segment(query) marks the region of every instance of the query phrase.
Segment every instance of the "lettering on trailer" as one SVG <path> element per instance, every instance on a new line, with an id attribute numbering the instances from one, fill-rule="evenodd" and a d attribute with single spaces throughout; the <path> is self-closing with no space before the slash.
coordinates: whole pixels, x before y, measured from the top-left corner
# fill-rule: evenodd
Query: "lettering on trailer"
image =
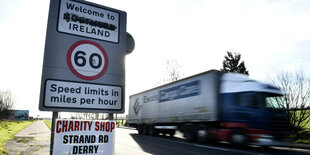
<path id="1" fill-rule="evenodd" d="M 146 103 L 150 103 L 154 102 L 157 103 L 169 101 L 178 99 L 190 97 L 200 95 L 200 81 L 196 80 L 198 81 L 195 81 L 187 83 L 177 86 L 167 89 L 162 90 L 158 92 L 158 95 L 149 95 L 151 96 L 144 95 L 142 100 L 143 102 L 142 104 Z M 141 107 L 141 104 L 138 97 L 135 101 L 133 106 L 133 110 L 137 116 L 139 112 Z"/>
<path id="2" fill-rule="evenodd" d="M 192 82 L 191 82 L 174 87 L 167 89 L 166 89 L 159 91 L 159 102 L 164 102 L 178 99 L 190 97 L 199 95 L 200 93 L 200 81 L 194 81 Z"/>
<path id="3" fill-rule="evenodd" d="M 114 143 L 115 121 L 102 121 L 94 120 L 96 121 L 73 120 L 63 120 L 57 119 L 55 125 L 54 146 L 53 150 L 54 154 L 103 154 L 101 153 L 109 154 L 113 154 L 114 150 Z"/>
<path id="4" fill-rule="evenodd" d="M 152 95 L 150 96 L 143 96 L 143 103 L 147 103 L 151 102 L 158 101 L 158 95 Z"/>
<path id="5" fill-rule="evenodd" d="M 106 9 L 85 4 L 80 2 L 76 2 L 67 0 L 61 0 L 60 8 L 59 11 L 58 28 L 57 30 L 61 32 L 87 37 L 118 43 L 119 39 L 119 13 Z"/>

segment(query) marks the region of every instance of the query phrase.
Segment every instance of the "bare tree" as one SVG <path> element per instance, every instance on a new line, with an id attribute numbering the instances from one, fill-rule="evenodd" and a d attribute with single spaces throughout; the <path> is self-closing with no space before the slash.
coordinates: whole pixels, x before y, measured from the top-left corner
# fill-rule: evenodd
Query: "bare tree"
<path id="1" fill-rule="evenodd" d="M 12 110 L 15 104 L 15 99 L 12 94 L 11 91 L 7 90 L 9 91 L 0 92 L 0 119 L 6 119 L 8 118 L 10 114 L 10 110 Z"/>
<path id="2" fill-rule="evenodd" d="M 181 66 L 178 64 L 176 60 L 166 60 L 165 62 L 166 66 L 166 70 L 165 70 L 163 78 L 155 85 L 159 85 L 168 83 L 176 81 L 181 78 L 183 74 L 180 70 L 181 70 Z"/>
<path id="3" fill-rule="evenodd" d="M 306 78 L 303 72 L 299 71 L 300 72 L 282 72 L 278 74 L 272 79 L 270 81 L 272 84 L 280 88 L 284 94 L 284 98 L 283 99 L 279 99 L 279 98 L 274 102 L 273 106 L 276 107 L 284 108 L 285 109 L 294 133 L 298 133 L 299 132 L 309 123 L 310 119 L 310 115 L 309 110 L 310 106 L 310 80 Z"/>

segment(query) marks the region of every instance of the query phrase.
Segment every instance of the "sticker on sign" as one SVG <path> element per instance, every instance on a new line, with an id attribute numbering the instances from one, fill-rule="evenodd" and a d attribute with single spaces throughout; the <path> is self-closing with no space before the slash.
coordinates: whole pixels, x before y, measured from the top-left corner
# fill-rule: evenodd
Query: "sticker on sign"
<path id="1" fill-rule="evenodd" d="M 114 154 L 115 136 L 115 129 L 116 125 L 115 121 L 111 121 L 93 120 L 92 121 L 86 120 L 76 120 L 60 119 L 56 119 L 54 129 L 54 135 L 53 154 L 61 155 L 64 154 L 105 154 L 110 155 Z"/>
<path id="2" fill-rule="evenodd" d="M 78 109 L 82 109 L 87 110 L 85 109 L 108 110 L 120 110 L 122 105 L 122 87 L 118 86 L 100 85 L 98 84 L 80 83 L 68 81 L 63 81 L 47 79 L 45 85 L 44 107 L 65 108 Z"/>
<path id="3" fill-rule="evenodd" d="M 119 41 L 119 14 L 116 12 L 110 10 L 97 7 L 79 2 L 66 0 L 61 0 L 59 12 L 58 23 L 58 31 L 62 32 L 91 38 L 118 43 Z"/>

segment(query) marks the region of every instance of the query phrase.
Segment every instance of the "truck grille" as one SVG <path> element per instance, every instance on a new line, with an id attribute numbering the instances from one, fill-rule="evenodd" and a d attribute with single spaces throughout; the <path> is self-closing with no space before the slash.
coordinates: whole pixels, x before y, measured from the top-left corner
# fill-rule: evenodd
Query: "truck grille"
<path id="1" fill-rule="evenodd" d="M 290 132 L 289 133 L 290 129 L 289 122 L 286 120 L 278 120 L 275 119 L 271 120 L 271 129 L 273 133 L 275 139 L 278 140 L 282 140 L 288 137 Z"/>

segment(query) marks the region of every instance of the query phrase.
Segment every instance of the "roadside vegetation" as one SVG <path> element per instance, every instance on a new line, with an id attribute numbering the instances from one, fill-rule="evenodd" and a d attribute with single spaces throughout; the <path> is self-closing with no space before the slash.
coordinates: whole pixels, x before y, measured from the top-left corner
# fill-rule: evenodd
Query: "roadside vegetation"
<path id="1" fill-rule="evenodd" d="M 119 128 L 120 125 L 121 126 L 125 126 L 126 124 L 126 120 L 117 120 L 117 122 L 116 122 Z"/>
<path id="2" fill-rule="evenodd" d="M 50 130 L 51 130 L 51 128 L 52 122 L 47 120 L 44 120 L 44 123 L 47 125 Z"/>
<path id="3" fill-rule="evenodd" d="M 11 114 L 13 112 L 9 110 L 12 110 L 15 104 L 15 99 L 13 95 L 10 90 L 6 90 L 8 91 L 0 91 L 0 121 L 2 120 L 6 120 Z"/>
<path id="4" fill-rule="evenodd" d="M 270 80 L 267 80 L 276 87 L 280 88 L 283 93 L 283 98 L 279 98 L 275 99 L 274 104 L 273 103 L 274 108 L 280 108 L 285 110 L 287 117 L 289 121 L 292 133 L 290 137 L 297 143 L 310 143 L 310 86 L 310 82 L 309 78 L 305 75 L 303 71 L 289 72 L 285 71 L 269 76 Z"/>
<path id="5" fill-rule="evenodd" d="M 298 132 L 297 133 L 293 133 L 291 136 L 292 138 L 296 140 L 295 143 L 308 144 L 310 144 L 310 118 L 307 118 L 307 120 L 303 121 L 301 126 L 303 127 L 299 129 L 301 130 L 296 131 Z M 305 112 L 308 114 L 310 114 L 310 109 Z M 299 111 L 296 112 L 299 113 Z"/>
<path id="6" fill-rule="evenodd" d="M 13 139 L 14 139 L 14 135 L 34 122 L 30 121 L 16 121 L 4 120 L 0 120 L 0 154 L 4 153 L 4 148 L 6 141 Z"/>

